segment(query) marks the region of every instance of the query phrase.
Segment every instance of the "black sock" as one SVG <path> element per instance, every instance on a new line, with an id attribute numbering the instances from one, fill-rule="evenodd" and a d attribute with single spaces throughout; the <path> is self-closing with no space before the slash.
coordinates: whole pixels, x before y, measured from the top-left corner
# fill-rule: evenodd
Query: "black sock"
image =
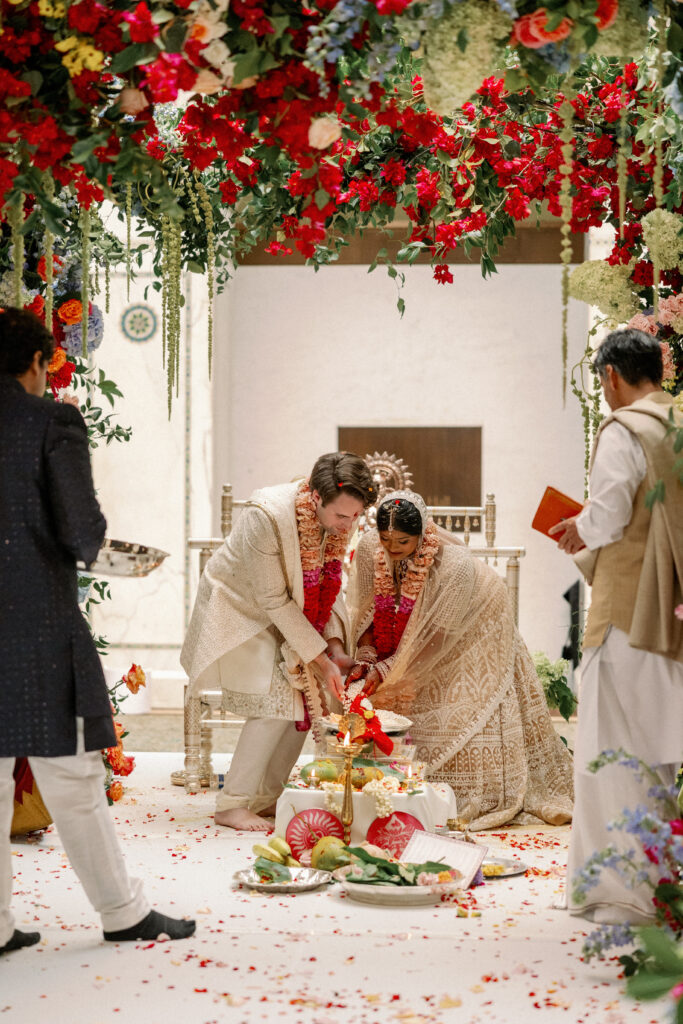
<path id="1" fill-rule="evenodd" d="M 4 946 L 0 947 L 0 954 L 10 952 L 25 947 L 31 946 L 39 942 L 41 937 L 39 932 L 25 932 L 15 929 L 13 934 L 8 942 Z"/>
<path id="2" fill-rule="evenodd" d="M 104 931 L 104 939 L 111 942 L 145 940 L 157 940 L 162 936 L 167 937 L 172 940 L 190 937 L 195 932 L 196 924 L 194 920 L 176 919 L 168 917 L 152 909 L 149 914 L 134 926 L 116 931 Z"/>

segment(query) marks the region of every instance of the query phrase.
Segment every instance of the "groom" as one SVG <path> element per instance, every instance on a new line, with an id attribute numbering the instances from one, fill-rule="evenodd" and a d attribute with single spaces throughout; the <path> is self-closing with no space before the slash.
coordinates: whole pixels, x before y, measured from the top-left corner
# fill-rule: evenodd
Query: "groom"
<path id="1" fill-rule="evenodd" d="M 358 517 L 377 497 L 371 474 L 364 460 L 350 453 L 338 452 L 319 457 L 307 481 L 265 488 L 254 493 L 222 547 L 210 558 L 202 577 L 181 658 L 192 689 L 223 688 L 223 708 L 246 719 L 217 803 L 216 824 L 238 829 L 265 831 L 272 827 L 265 817 L 270 816 L 301 750 L 310 719 L 324 713 L 316 675 L 332 697 L 342 698 L 341 670 L 346 672 L 355 662 L 345 654 L 346 638 L 345 612 L 341 591 L 342 566 L 348 540 Z"/>

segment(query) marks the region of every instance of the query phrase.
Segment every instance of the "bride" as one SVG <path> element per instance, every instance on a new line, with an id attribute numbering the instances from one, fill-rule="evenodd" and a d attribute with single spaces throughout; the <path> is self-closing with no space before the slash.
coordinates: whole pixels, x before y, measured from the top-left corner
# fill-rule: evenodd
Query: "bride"
<path id="1" fill-rule="evenodd" d="M 362 678 L 375 706 L 412 718 L 411 732 L 418 760 L 425 762 L 427 779 L 449 783 L 456 793 L 459 815 L 474 829 L 493 828 L 512 821 L 559 824 L 571 821 L 573 792 L 571 757 L 554 729 L 533 662 L 515 626 L 504 581 L 450 533 L 437 527 L 429 517 L 422 497 L 408 490 L 386 495 L 377 511 L 377 529 L 363 533 L 355 554 L 349 592 L 357 663 L 346 683 Z"/>

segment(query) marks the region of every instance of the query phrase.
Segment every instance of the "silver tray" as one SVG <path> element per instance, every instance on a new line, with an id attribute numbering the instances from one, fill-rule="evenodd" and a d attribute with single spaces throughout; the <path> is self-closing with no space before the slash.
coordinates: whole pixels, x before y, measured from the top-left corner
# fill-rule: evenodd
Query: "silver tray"
<path id="1" fill-rule="evenodd" d="M 169 553 L 153 547 L 111 539 L 105 539 L 96 560 L 91 567 L 87 570 L 79 565 L 79 569 L 85 573 L 97 575 L 139 577 L 146 576 L 160 565 Z"/>
<path id="2" fill-rule="evenodd" d="M 502 866 L 504 870 L 500 874 L 492 875 L 484 875 L 485 881 L 492 881 L 498 878 L 507 878 L 523 874 L 527 871 L 528 866 L 519 860 L 500 857 L 486 857 L 481 866 L 483 870 L 488 865 Z"/>
<path id="3" fill-rule="evenodd" d="M 312 890 L 333 880 L 330 872 L 317 869 L 302 867 L 289 869 L 292 876 L 292 882 L 281 882 L 265 883 L 260 880 L 260 876 L 254 867 L 236 871 L 233 877 L 234 881 L 249 888 L 264 892 L 294 893 Z"/>

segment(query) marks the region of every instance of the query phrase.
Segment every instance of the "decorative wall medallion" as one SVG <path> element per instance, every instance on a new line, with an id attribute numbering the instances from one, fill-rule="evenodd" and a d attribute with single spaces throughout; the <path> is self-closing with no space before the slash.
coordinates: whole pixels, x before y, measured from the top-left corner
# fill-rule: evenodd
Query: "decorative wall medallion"
<path id="1" fill-rule="evenodd" d="M 136 304 L 128 307 L 121 316 L 121 328 L 125 336 L 133 342 L 146 342 L 153 338 L 157 330 L 157 315 L 151 307 L 145 304 Z"/>

